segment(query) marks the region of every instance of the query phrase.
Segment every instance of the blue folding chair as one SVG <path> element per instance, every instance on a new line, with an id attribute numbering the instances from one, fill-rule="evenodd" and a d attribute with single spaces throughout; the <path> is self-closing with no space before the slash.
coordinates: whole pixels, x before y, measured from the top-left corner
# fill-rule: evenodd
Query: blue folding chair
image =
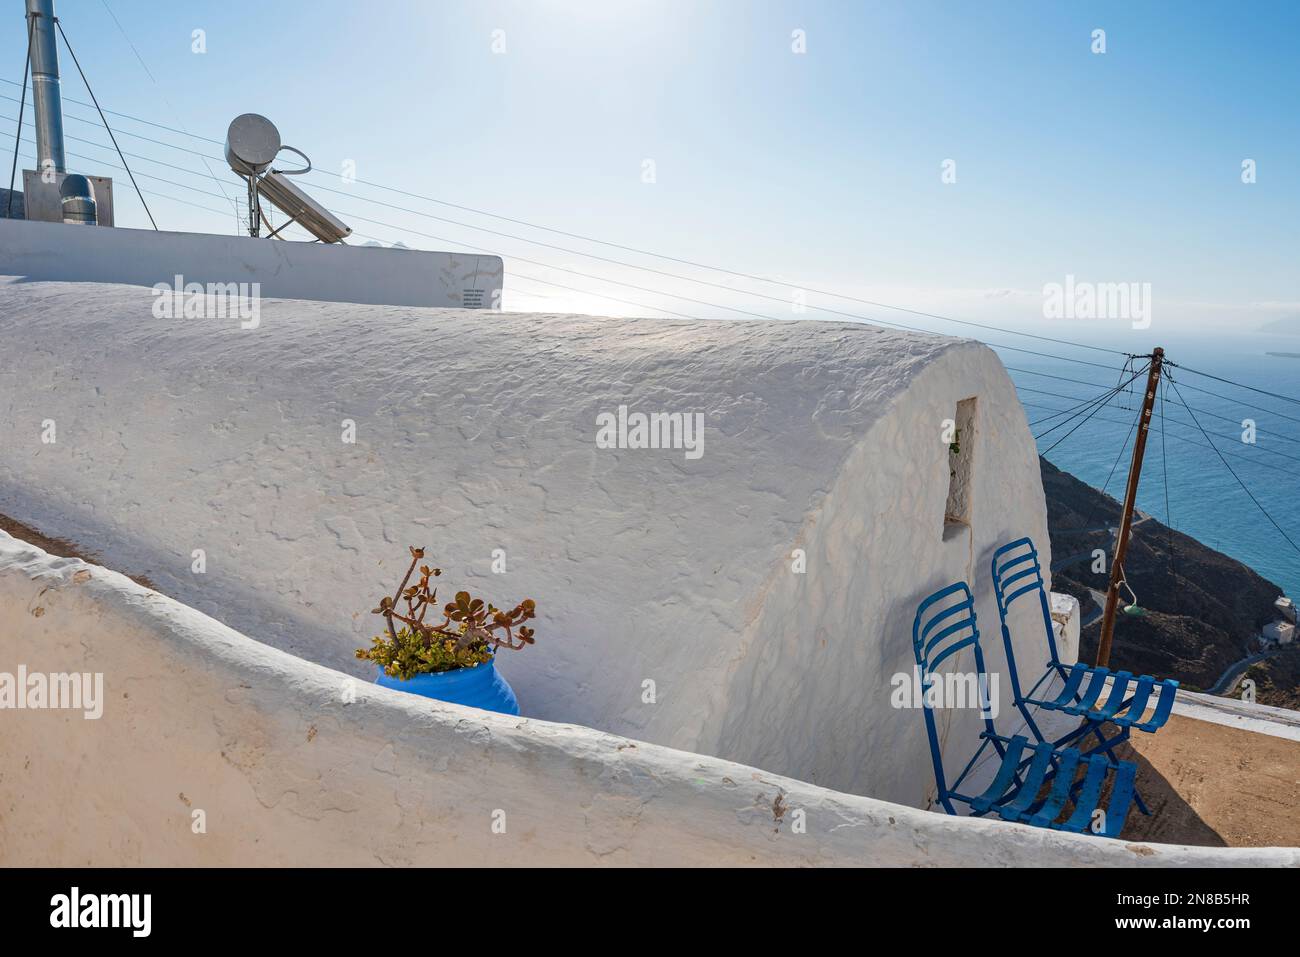
<path id="1" fill-rule="evenodd" d="M 1094 833 L 1116 838 L 1122 830 L 1133 799 L 1136 765 L 1124 760 L 1113 765 L 1103 754 L 1086 757 L 1076 748 L 1057 749 L 1043 741 L 1031 746 L 1025 736 L 998 736 L 990 713 L 987 674 L 981 649 L 972 594 L 965 582 L 957 582 L 932 594 L 919 604 L 913 626 L 914 654 L 923 689 L 939 678 L 934 669 L 967 646 L 973 651 L 985 729 L 980 746 L 951 786 L 947 784 L 930 695 L 923 695 L 922 702 L 940 805 L 950 814 L 957 814 L 954 802 L 968 804 L 974 817 L 994 813 L 1004 820 L 1077 833 Z M 991 745 L 1001 762 L 992 783 L 978 795 L 964 793 L 962 789 L 982 755 Z M 1113 780 L 1103 828 L 1097 833 L 1090 828 L 1108 774 Z M 1082 781 L 1074 780 L 1082 767 Z"/>
<path id="2" fill-rule="evenodd" d="M 1129 671 L 1112 672 L 1104 667 L 1091 667 L 1081 663 L 1065 666 L 1060 660 L 1044 581 L 1035 545 L 1027 536 L 997 549 L 992 560 L 992 577 L 1015 704 L 1035 740 L 1059 747 L 1095 737 L 1097 743 L 1081 751 L 1085 755 L 1105 755 L 1112 764 L 1119 763 L 1112 750 L 1129 739 L 1132 728 L 1152 734 L 1169 720 L 1179 682 L 1171 679 L 1159 680 L 1144 674 L 1135 680 Z M 1013 601 L 1032 594 L 1037 595 L 1050 657 L 1044 672 L 1026 692 L 1022 691 L 1007 617 Z M 1059 712 L 1080 718 L 1079 724 L 1055 740 L 1049 740 L 1040 729 L 1030 708 Z M 1059 676 L 1064 685 L 1054 697 L 1046 696 L 1053 678 Z M 1151 718 L 1144 718 L 1154 694 L 1158 695 Z M 1108 723 L 1119 730 L 1108 738 L 1102 728 Z M 1142 813 L 1150 813 L 1139 795 L 1134 795 Z M 1098 704 L 1109 680 L 1111 689 L 1102 703 Z"/>

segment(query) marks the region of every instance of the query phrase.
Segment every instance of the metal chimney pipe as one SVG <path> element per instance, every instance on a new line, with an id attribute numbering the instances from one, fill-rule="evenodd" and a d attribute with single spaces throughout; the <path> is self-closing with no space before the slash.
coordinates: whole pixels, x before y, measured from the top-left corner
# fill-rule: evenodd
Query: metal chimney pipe
<path id="1" fill-rule="evenodd" d="M 44 172 L 51 163 L 54 172 L 67 172 L 62 121 L 59 71 L 54 17 L 53 0 L 26 0 L 26 16 L 31 33 L 31 73 L 37 149 L 37 171 Z"/>

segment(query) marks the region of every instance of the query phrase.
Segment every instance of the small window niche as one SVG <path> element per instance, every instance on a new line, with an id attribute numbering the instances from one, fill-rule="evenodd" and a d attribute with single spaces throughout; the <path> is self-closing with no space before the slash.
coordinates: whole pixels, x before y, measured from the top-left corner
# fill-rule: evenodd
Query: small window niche
<path id="1" fill-rule="evenodd" d="M 949 473 L 948 494 L 945 508 L 944 531 L 945 539 L 964 532 L 971 524 L 974 455 L 976 438 L 977 397 L 971 397 L 958 402 L 953 420 L 952 440 L 948 446 L 947 464 Z"/>

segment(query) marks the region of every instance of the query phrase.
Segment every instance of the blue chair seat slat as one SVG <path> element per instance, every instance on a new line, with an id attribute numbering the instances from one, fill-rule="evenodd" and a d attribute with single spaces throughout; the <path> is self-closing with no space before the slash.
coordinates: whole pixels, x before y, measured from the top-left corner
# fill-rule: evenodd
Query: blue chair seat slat
<path id="1" fill-rule="evenodd" d="M 1092 669 L 1092 679 L 1083 696 L 1076 704 L 1070 704 L 1060 709 L 1069 715 L 1082 715 L 1091 710 L 1100 696 L 1109 673 L 1104 669 Z"/>
<path id="2" fill-rule="evenodd" d="M 1108 721 L 1123 707 L 1126 693 L 1133 676 L 1130 672 L 1120 671 L 1112 676 L 1112 684 L 1111 691 L 1104 705 L 1100 708 L 1088 712 L 1086 716 L 1090 721 Z"/>
<path id="3" fill-rule="evenodd" d="M 1133 726 L 1138 730 L 1146 732 L 1154 732 L 1166 723 L 1172 710 L 1178 684 L 1174 679 L 1161 682 L 1161 693 L 1157 703 L 1155 712 L 1150 720 Z"/>
<path id="4" fill-rule="evenodd" d="M 996 811 L 1004 820 L 1017 821 L 1024 817 L 1035 801 L 1044 781 L 1054 753 L 1053 749 L 1049 743 L 1043 742 L 1035 746 L 1034 754 L 1025 779 L 1019 791 L 1011 801 L 996 807 Z"/>
<path id="5" fill-rule="evenodd" d="M 973 799 L 969 804 L 974 811 L 981 814 L 986 813 L 995 802 L 1002 799 L 1012 784 L 1020 762 L 1021 757 L 1028 740 L 1023 736 L 1015 736 L 1008 742 L 1002 763 L 995 778 L 982 795 Z"/>
<path id="6" fill-rule="evenodd" d="M 1108 765 L 1107 759 L 1103 755 L 1095 754 L 1089 758 L 1086 775 L 1081 789 L 1075 800 L 1075 808 L 1069 819 L 1062 824 L 1054 825 L 1055 828 L 1075 833 L 1082 833 L 1091 822 L 1092 814 L 1096 809 L 1099 795 Z"/>
<path id="7" fill-rule="evenodd" d="M 1102 833 L 1105 837 L 1117 838 L 1122 830 L 1135 794 L 1136 763 L 1121 760 L 1115 772 L 1109 805 L 1106 810 L 1106 825 Z"/>
<path id="8" fill-rule="evenodd" d="M 1140 721 L 1143 717 L 1155 683 L 1152 677 L 1144 675 L 1139 678 L 1134 693 L 1122 713 L 1118 713 L 1110 719 L 1120 727 L 1129 727 Z"/>
<path id="9" fill-rule="evenodd" d="M 944 648 L 934 659 L 927 662 L 926 669 L 928 676 L 940 664 L 949 657 L 964 648 L 976 644 L 976 638 L 971 636 L 951 644 Z"/>
<path id="10" fill-rule="evenodd" d="M 1068 748 L 1059 752 L 1059 761 L 1052 789 L 1042 807 L 1030 818 L 1025 823 L 1040 827 L 1050 827 L 1055 820 L 1059 816 L 1067 801 L 1072 787 L 1080 759 L 1080 751 L 1076 748 Z"/>
<path id="11" fill-rule="evenodd" d="M 1082 664 L 1075 664 L 1072 668 L 1060 694 L 1050 703 L 1044 702 L 1043 706 L 1050 710 L 1060 710 L 1072 703 L 1076 696 L 1084 678 L 1088 675 L 1091 669 L 1087 666 Z"/>

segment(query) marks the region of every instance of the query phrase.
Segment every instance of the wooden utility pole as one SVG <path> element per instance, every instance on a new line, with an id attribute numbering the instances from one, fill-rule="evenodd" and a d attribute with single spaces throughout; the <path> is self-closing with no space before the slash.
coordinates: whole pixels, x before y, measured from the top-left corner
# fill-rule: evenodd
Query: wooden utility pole
<path id="1" fill-rule="evenodd" d="M 1111 565 L 1110 579 L 1103 616 L 1095 666 L 1107 668 L 1112 642 L 1115 618 L 1121 584 L 1124 580 L 1123 566 L 1128 547 L 1135 501 L 1147 438 L 1165 351 L 1157 346 L 1152 354 L 1146 391 L 1130 469 L 1115 553 Z"/>

